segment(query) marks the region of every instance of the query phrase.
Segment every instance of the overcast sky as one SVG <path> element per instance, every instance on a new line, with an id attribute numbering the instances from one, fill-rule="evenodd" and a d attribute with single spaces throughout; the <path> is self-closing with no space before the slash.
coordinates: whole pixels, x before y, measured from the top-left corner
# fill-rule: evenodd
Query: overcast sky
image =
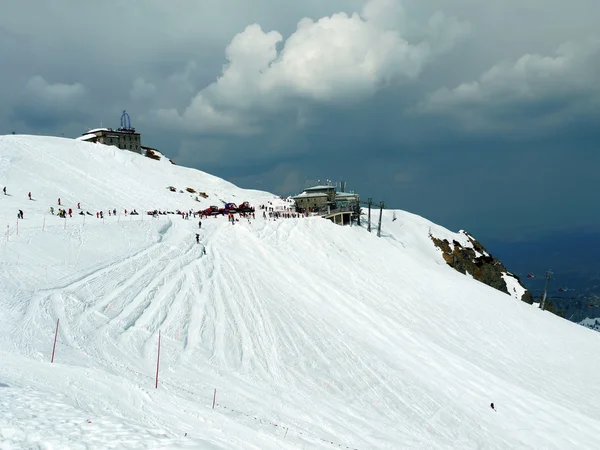
<path id="1" fill-rule="evenodd" d="M 349 188 L 392 207 L 414 212 L 456 230 L 462 228 L 485 238 L 521 240 L 535 234 L 598 227 L 600 180 L 600 2 L 596 0 L 402 0 L 252 0 L 106 0 L 99 2 L 68 0 L 4 0 L 0 17 L 0 133 L 52 134 L 74 137 L 95 126 L 119 127 L 120 112 L 126 108 L 145 145 L 157 147 L 179 163 L 219 175 L 243 187 L 263 189 L 280 194 L 299 193 L 309 180 L 346 180 Z"/>

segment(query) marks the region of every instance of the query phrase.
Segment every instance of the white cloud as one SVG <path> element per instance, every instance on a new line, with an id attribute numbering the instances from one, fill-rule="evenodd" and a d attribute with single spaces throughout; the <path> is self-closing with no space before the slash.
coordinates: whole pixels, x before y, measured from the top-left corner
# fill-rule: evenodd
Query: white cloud
<path id="1" fill-rule="evenodd" d="M 139 77 L 134 80 L 132 88 L 130 91 L 130 95 L 133 100 L 143 100 L 151 98 L 156 92 L 156 86 L 153 84 L 148 82 L 143 78 Z"/>
<path id="2" fill-rule="evenodd" d="M 37 75 L 30 78 L 25 87 L 27 93 L 34 98 L 49 104 L 53 103 L 60 104 L 65 104 L 80 99 L 85 93 L 85 87 L 79 83 L 68 84 L 60 83 L 56 83 L 52 84 L 47 82 L 43 77 Z"/>
<path id="3" fill-rule="evenodd" d="M 368 0 L 361 14 L 338 13 L 315 21 L 304 17 L 297 25 L 297 29 L 286 39 L 277 31 L 264 32 L 259 25 L 253 24 L 234 37 L 226 50 L 227 62 L 218 80 L 197 93 L 185 110 L 165 109 L 156 111 L 151 115 L 171 127 L 181 127 L 190 131 L 216 131 L 245 134 L 260 131 L 255 120 L 258 112 L 276 112 L 294 105 L 299 101 L 306 101 L 345 104 L 358 101 L 387 85 L 417 78 L 425 66 L 438 52 L 448 50 L 460 38 L 469 32 L 470 26 L 437 12 L 430 20 L 423 38 L 414 44 L 404 38 L 405 14 L 398 0 Z"/>
<path id="4" fill-rule="evenodd" d="M 443 88 L 431 93 L 415 110 L 420 113 L 444 114 L 458 117 L 470 129 L 500 129 L 519 124 L 524 110 L 532 114 L 527 122 L 528 127 L 535 123 L 535 114 L 539 116 L 538 125 L 553 125 L 558 120 L 565 120 L 565 116 L 581 112 L 600 99 L 600 84 L 597 77 L 600 69 L 600 40 L 588 40 L 580 43 L 568 43 L 559 47 L 553 56 L 546 56 L 538 54 L 525 54 L 516 61 L 497 64 L 481 75 L 477 81 L 465 82 L 451 89 Z"/>

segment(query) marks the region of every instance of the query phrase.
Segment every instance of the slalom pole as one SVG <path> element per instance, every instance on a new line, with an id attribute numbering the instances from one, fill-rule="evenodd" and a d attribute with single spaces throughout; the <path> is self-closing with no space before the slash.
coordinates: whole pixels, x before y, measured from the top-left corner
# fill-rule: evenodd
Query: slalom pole
<path id="1" fill-rule="evenodd" d="M 214 392 L 213 400 L 212 409 L 214 409 L 216 401 L 216 393 L 217 391 L 215 387 Z"/>
<path id="2" fill-rule="evenodd" d="M 159 369 L 160 355 L 160 340 L 161 334 L 160 336 L 160 331 L 159 329 L 158 342 L 158 348 L 157 363 L 156 376 L 155 387 L 157 390 L 158 386 Z"/>
<path id="3" fill-rule="evenodd" d="M 56 343 L 57 341 L 57 337 L 59 325 L 59 320 L 61 319 L 57 319 L 57 323 L 56 328 L 54 341 L 52 354 L 51 359 L 51 363 L 53 363 L 55 354 Z"/>
<path id="4" fill-rule="evenodd" d="M 16 235 L 19 236 L 18 226 L 19 220 L 17 220 L 16 225 Z"/>
<path id="5" fill-rule="evenodd" d="M 42 231 L 45 231 L 45 220 L 46 216 L 44 214 L 43 223 Z"/>

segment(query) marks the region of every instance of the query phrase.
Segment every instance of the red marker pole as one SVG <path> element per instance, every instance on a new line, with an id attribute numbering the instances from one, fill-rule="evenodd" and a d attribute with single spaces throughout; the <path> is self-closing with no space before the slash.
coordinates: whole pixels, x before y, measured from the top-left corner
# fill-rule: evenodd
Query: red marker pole
<path id="1" fill-rule="evenodd" d="M 51 359 L 51 363 L 53 363 L 55 354 L 56 343 L 57 341 L 57 337 L 59 325 L 59 320 L 61 319 L 57 319 L 57 322 L 55 334 L 53 348 Z"/>
<path id="2" fill-rule="evenodd" d="M 217 391 L 215 387 L 214 392 L 213 400 L 212 409 L 214 409 L 216 401 L 216 393 Z"/>
<path id="3" fill-rule="evenodd" d="M 158 348 L 157 363 L 156 376 L 155 387 L 157 390 L 158 386 L 159 366 L 160 358 L 160 331 L 159 329 L 158 344 Z"/>

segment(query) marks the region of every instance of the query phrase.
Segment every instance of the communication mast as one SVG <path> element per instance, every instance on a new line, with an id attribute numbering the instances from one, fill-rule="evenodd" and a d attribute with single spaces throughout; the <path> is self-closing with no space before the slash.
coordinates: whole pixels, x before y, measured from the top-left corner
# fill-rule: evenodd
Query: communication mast
<path id="1" fill-rule="evenodd" d="M 133 133 L 136 129 L 131 126 L 131 120 L 129 114 L 124 110 L 121 117 L 119 131 L 129 132 Z"/>

